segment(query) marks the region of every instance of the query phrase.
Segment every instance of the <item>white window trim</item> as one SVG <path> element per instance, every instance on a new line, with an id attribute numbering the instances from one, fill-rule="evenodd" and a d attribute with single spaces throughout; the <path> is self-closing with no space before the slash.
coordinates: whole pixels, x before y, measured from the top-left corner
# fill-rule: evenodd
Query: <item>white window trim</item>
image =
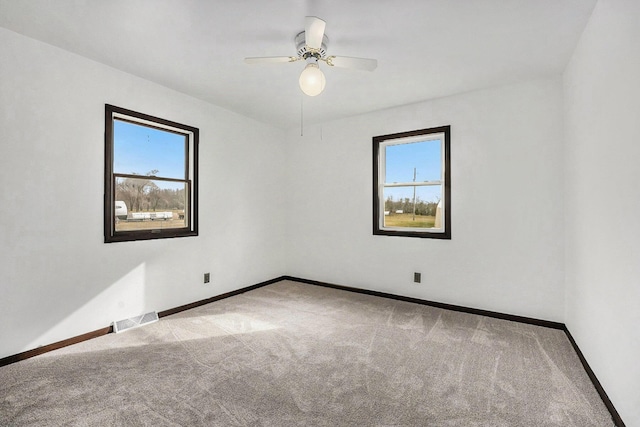
<path id="1" fill-rule="evenodd" d="M 384 188 L 397 187 L 441 186 L 441 192 L 440 203 L 444 203 L 445 199 L 444 182 L 445 184 L 445 132 L 441 132 L 431 134 L 409 137 L 384 140 L 379 146 L 378 187 L 378 193 L 380 202 L 382 209 L 384 206 Z M 390 183 L 384 182 L 386 175 L 386 147 L 391 146 L 424 142 L 430 141 L 439 141 L 441 157 L 440 161 L 441 167 L 441 175 L 439 180 L 433 181 L 426 181 L 394 182 Z M 384 225 L 384 219 L 385 215 L 379 215 L 379 227 L 381 230 L 396 231 L 406 231 L 430 233 L 443 233 L 446 231 L 444 218 L 441 219 L 441 225 L 439 228 L 403 227 L 390 227 Z"/>

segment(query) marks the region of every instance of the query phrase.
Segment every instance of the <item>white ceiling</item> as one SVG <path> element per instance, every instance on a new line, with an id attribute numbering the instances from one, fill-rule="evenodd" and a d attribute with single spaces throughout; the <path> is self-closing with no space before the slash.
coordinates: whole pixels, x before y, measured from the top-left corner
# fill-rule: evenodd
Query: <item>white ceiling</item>
<path id="1" fill-rule="evenodd" d="M 306 123 L 319 122 L 492 86 L 559 74 L 564 68 L 597 0 L 234 0 L 0 0 L 0 26 L 89 58 L 250 117 L 284 128 L 299 126 L 302 102 Z M 327 83 L 324 93 L 314 98 L 303 96 L 297 83 L 303 62 L 247 66 L 242 59 L 248 56 L 295 56 L 294 36 L 303 29 L 306 15 L 314 15 L 326 20 L 329 54 L 378 59 L 378 68 L 373 72 L 324 67 Z"/>

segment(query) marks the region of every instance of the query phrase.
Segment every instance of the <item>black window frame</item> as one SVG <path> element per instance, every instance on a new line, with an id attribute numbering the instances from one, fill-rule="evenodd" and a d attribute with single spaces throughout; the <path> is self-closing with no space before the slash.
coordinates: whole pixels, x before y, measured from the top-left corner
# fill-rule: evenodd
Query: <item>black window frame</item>
<path id="1" fill-rule="evenodd" d="M 451 131 L 451 125 L 442 126 L 372 137 L 373 149 L 373 234 L 377 235 L 440 239 L 451 239 L 451 157 L 450 153 Z M 404 230 L 400 228 L 384 228 L 380 225 L 384 219 L 384 201 L 380 197 L 381 187 L 384 183 L 384 177 L 380 178 L 380 147 L 382 143 L 396 139 L 404 139 L 440 133 L 444 135 L 443 147 L 444 153 L 443 167 L 444 187 L 444 213 L 443 217 L 444 224 L 443 231 L 435 231 L 428 229 L 418 231 L 414 229 Z"/>
<path id="2" fill-rule="evenodd" d="M 104 243 L 198 236 L 198 162 L 199 129 L 194 127 L 105 103 L 105 163 L 104 186 Z M 115 206 L 115 182 L 116 176 L 129 177 L 144 177 L 144 175 L 114 174 L 114 119 L 182 135 L 188 138 L 185 155 L 185 180 L 179 179 L 187 184 L 187 200 L 188 204 L 185 208 L 185 227 L 177 228 L 160 228 L 144 230 L 138 230 L 116 231 L 115 226 L 116 221 Z M 163 180 L 163 177 L 151 177 L 155 180 Z"/>

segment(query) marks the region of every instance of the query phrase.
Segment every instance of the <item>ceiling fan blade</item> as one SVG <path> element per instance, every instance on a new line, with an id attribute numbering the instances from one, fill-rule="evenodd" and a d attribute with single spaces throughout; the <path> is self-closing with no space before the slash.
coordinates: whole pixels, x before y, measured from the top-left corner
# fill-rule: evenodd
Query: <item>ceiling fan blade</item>
<path id="1" fill-rule="evenodd" d="M 369 71 L 374 71 L 377 67 L 377 59 L 359 58 L 354 57 L 334 56 L 329 56 L 326 60 L 327 64 L 331 66 Z"/>
<path id="2" fill-rule="evenodd" d="M 314 16 L 306 16 L 305 19 L 305 42 L 308 47 L 315 49 L 320 49 L 322 45 L 323 38 L 325 30 L 326 22 L 321 19 Z"/>
<path id="3" fill-rule="evenodd" d="M 294 62 L 298 60 L 298 57 L 285 56 L 281 57 L 248 57 L 244 59 L 244 62 L 248 64 L 273 63 L 277 63 Z"/>

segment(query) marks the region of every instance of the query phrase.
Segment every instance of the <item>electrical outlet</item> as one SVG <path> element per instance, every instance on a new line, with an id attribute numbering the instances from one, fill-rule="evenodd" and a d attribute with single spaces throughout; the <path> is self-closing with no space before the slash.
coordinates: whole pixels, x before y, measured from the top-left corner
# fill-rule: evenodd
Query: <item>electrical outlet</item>
<path id="1" fill-rule="evenodd" d="M 421 283 L 421 273 L 419 272 L 414 272 L 414 282 L 417 283 Z"/>
<path id="2" fill-rule="evenodd" d="M 205 284 L 210 282 L 210 273 L 205 273 L 204 276 L 204 282 Z"/>

